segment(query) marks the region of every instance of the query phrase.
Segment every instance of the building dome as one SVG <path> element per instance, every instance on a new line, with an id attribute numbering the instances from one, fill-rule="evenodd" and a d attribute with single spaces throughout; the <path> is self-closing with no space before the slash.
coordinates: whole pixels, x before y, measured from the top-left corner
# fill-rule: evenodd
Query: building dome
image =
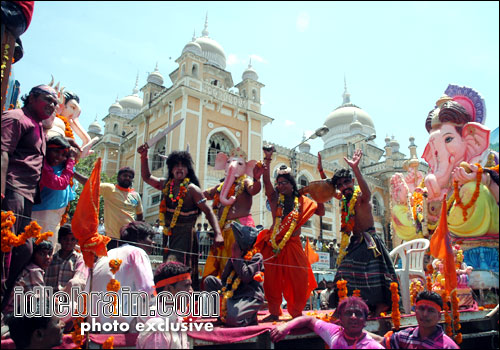
<path id="1" fill-rule="evenodd" d="M 329 114 L 323 124 L 331 130 L 322 137 L 324 141 L 324 147 L 327 148 L 341 145 L 346 143 L 345 139 L 354 134 L 359 134 L 366 136 L 376 133 L 374 126 L 373 120 L 369 114 L 361 108 L 350 102 L 350 95 L 347 90 L 346 85 L 343 95 L 343 103 Z"/>
<path id="2" fill-rule="evenodd" d="M 197 38 L 194 43 L 198 44 L 202 49 L 201 55 L 208 60 L 208 63 L 225 70 L 226 64 L 226 56 L 224 51 L 221 45 L 214 40 L 208 37 L 209 33 L 207 29 L 208 25 L 208 18 L 205 22 L 205 27 L 202 33 L 202 37 Z"/>
<path id="3" fill-rule="evenodd" d="M 153 83 L 157 85 L 163 85 L 164 80 L 162 75 L 161 74 L 158 69 L 158 64 L 157 64 L 154 71 L 148 76 L 147 81 L 149 83 Z"/>
<path id="4" fill-rule="evenodd" d="M 195 42 L 196 40 L 195 34 L 193 32 L 193 37 L 191 42 L 187 43 L 182 51 L 182 55 L 183 54 L 186 52 L 190 52 L 198 56 L 203 56 L 202 54 L 202 50 L 201 45 Z"/>
<path id="5" fill-rule="evenodd" d="M 119 115 L 122 113 L 123 109 L 123 108 L 118 101 L 118 99 L 109 107 L 108 111 L 110 115 L 111 114 Z"/>
<path id="6" fill-rule="evenodd" d="M 138 92 L 139 92 L 138 87 L 138 76 L 137 76 L 135 88 L 133 90 L 132 95 L 127 96 L 123 98 L 119 101 L 119 103 L 123 108 L 126 113 L 127 111 L 128 110 L 139 110 L 141 109 L 143 104 L 143 100 L 139 97 Z"/>
<path id="7" fill-rule="evenodd" d="M 400 146 L 398 141 L 394 139 L 394 136 L 393 136 L 389 144 L 392 149 L 393 153 L 399 152 L 399 150 Z"/>
<path id="8" fill-rule="evenodd" d="M 242 77 L 242 81 L 249 79 L 256 81 L 258 81 L 258 75 L 256 71 L 253 68 L 251 64 L 251 59 L 246 70 L 243 72 Z"/>
<path id="9" fill-rule="evenodd" d="M 88 132 L 96 134 L 102 134 L 102 128 L 98 121 L 97 122 L 97 117 L 96 120 L 92 123 L 91 123 L 89 127 Z"/>

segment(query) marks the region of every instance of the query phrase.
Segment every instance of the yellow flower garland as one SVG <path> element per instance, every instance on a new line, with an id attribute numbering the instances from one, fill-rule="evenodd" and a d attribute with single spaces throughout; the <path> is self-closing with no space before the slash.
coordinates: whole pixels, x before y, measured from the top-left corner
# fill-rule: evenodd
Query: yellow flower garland
<path id="1" fill-rule="evenodd" d="M 226 284 L 219 293 L 222 293 L 221 313 L 220 315 L 221 321 L 225 323 L 226 322 L 227 310 L 227 300 L 233 297 L 234 293 L 234 292 L 238 287 L 242 280 L 238 277 L 235 279 L 233 284 L 233 279 L 237 272 L 233 270 L 227 279 Z M 227 290 L 230 285 L 231 290 Z"/>
<path id="2" fill-rule="evenodd" d="M 348 205 L 346 211 L 345 205 L 342 205 L 342 214 L 341 216 L 343 221 L 346 220 L 344 228 L 342 231 L 341 243 L 337 260 L 337 266 L 339 266 L 341 262 L 347 253 L 346 250 L 349 244 L 350 239 L 350 235 L 355 224 L 348 221 L 354 220 L 353 216 L 355 215 L 355 205 L 360 192 L 361 192 L 359 186 L 355 186 L 353 195 Z M 342 222 L 341 225 L 345 223 Z M 345 200 L 345 198 L 342 199 Z"/>
<path id="3" fill-rule="evenodd" d="M 297 224 L 298 217 L 299 213 L 299 198 L 295 196 L 294 199 L 294 209 L 289 217 L 292 221 L 290 225 L 289 229 L 282 239 L 278 245 L 276 242 L 276 237 L 278 233 L 278 226 L 281 233 L 283 213 L 284 201 L 284 195 L 280 193 L 279 198 L 278 207 L 281 208 L 281 215 L 277 215 L 276 220 L 270 240 L 271 244 L 273 248 L 273 251 L 277 256 L 284 247 L 294 231 Z M 282 226 L 286 226 L 286 224 Z"/>
<path id="4" fill-rule="evenodd" d="M 243 191 L 245 189 L 244 182 L 246 178 L 245 174 L 241 176 L 236 180 L 235 194 L 235 198 L 237 198 Z M 232 205 L 230 206 L 225 206 L 221 217 L 219 220 L 219 226 L 223 231 L 223 228 L 226 222 L 226 219 L 230 209 L 231 209 Z M 220 192 L 222 188 L 223 183 L 219 185 L 218 192 Z"/>
<path id="5" fill-rule="evenodd" d="M 164 227 L 163 233 L 168 236 L 172 235 L 172 230 L 176 225 L 177 220 L 180 214 L 184 199 L 185 194 L 187 193 L 187 188 L 189 185 L 190 179 L 186 177 L 180 185 L 178 203 L 173 215 L 172 219 L 168 228 L 165 225 L 165 214 L 167 209 L 166 204 L 166 199 L 168 196 L 168 191 L 170 183 L 173 179 L 169 180 L 162 191 L 164 195 L 164 198 L 160 207 L 159 217 L 160 225 Z"/>

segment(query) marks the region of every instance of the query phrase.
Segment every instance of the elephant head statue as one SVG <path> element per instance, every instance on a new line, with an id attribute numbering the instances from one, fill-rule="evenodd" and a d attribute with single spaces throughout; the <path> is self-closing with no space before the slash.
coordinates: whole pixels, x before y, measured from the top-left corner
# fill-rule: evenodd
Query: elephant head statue
<path id="1" fill-rule="evenodd" d="M 228 156 L 224 153 L 221 152 L 217 154 L 215 162 L 215 170 L 225 170 L 225 178 L 220 195 L 220 201 L 222 205 L 227 206 L 232 205 L 237 198 L 233 195 L 228 198 L 228 194 L 234 182 L 241 176 L 245 174 L 252 176 L 253 174 L 253 169 L 258 161 L 253 160 L 247 161 L 247 157 L 245 153 L 241 148 L 237 147 L 232 150 Z"/>
<path id="2" fill-rule="evenodd" d="M 471 163 L 478 162 L 488 148 L 490 131 L 480 123 L 484 120 L 484 109 L 478 115 L 477 110 L 481 103 L 475 103 L 467 97 L 463 96 L 450 97 L 445 95 L 437 103 L 437 107 L 429 113 L 426 123 L 426 128 L 430 134 L 429 139 L 422 156 L 429 165 L 431 170 L 424 180 L 426 186 L 429 192 L 429 200 L 440 200 L 443 194 L 448 192 L 451 187 L 452 171 L 463 162 Z"/>

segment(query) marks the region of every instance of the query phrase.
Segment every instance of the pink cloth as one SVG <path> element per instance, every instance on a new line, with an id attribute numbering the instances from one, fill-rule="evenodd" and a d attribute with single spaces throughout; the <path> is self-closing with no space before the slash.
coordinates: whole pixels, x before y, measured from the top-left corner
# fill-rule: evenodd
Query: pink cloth
<path id="1" fill-rule="evenodd" d="M 73 175 L 73 168 L 75 164 L 75 160 L 70 158 L 66 161 L 66 166 L 63 170 L 60 176 L 55 173 L 53 168 L 48 163 L 46 158 L 44 161 L 44 166 L 42 170 L 42 174 L 40 184 L 40 189 L 47 187 L 53 190 L 64 190 L 70 183 L 71 178 Z"/>
<path id="2" fill-rule="evenodd" d="M 375 340 L 369 335 L 367 334 L 361 339 L 356 343 L 349 346 L 343 334 L 342 327 L 334 324 L 318 320 L 315 324 L 314 328 L 314 332 L 322 338 L 326 342 L 330 349 L 384 349 L 384 347 Z"/>

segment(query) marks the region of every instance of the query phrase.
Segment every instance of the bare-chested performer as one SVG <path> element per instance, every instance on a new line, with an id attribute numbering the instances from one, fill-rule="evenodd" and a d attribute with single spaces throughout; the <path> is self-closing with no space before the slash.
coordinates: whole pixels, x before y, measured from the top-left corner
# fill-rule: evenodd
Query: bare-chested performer
<path id="1" fill-rule="evenodd" d="M 192 159 L 189 153 L 185 151 L 174 151 L 167 157 L 168 178 L 159 178 L 152 176 L 149 169 L 147 152 L 149 147 L 147 143 L 140 146 L 137 151 L 141 154 L 141 174 L 144 181 L 153 187 L 162 191 L 162 196 L 159 213 L 160 225 L 164 227 L 163 244 L 164 251 L 163 256 L 163 261 L 178 261 L 192 268 L 192 285 L 194 290 L 199 290 L 198 257 L 198 242 L 194 227 L 201 210 L 205 215 L 213 229 L 215 234 L 215 246 L 223 246 L 224 242 L 216 217 L 208 205 L 204 196 L 199 186 L 199 182 L 194 172 Z"/>

